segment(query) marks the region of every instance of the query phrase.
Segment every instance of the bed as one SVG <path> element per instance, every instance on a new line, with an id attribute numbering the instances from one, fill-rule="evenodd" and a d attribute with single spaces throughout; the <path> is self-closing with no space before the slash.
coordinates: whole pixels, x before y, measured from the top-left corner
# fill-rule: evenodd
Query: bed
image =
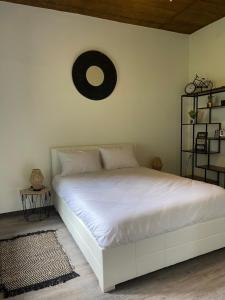
<path id="1" fill-rule="evenodd" d="M 57 210 L 97 277 L 102 291 L 107 292 L 113 290 L 117 284 L 128 280 L 203 254 L 225 246 L 225 190 L 216 186 L 199 182 L 173 175 L 156 171 L 142 167 L 130 168 L 79 175 L 71 177 L 60 177 L 60 167 L 58 155 L 60 151 L 72 152 L 78 150 L 97 149 L 101 146 L 82 146 L 79 147 L 52 148 L 52 167 L 53 185 L 55 192 L 54 202 Z"/>

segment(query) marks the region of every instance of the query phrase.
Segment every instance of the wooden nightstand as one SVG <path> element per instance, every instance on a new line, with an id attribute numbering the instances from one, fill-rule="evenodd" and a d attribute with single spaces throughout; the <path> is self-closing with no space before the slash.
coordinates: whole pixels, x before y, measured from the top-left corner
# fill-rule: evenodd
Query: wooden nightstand
<path id="1" fill-rule="evenodd" d="M 51 190 L 47 187 L 43 187 L 40 191 L 36 191 L 31 188 L 27 188 L 20 191 L 21 198 L 23 209 L 24 214 L 24 218 L 28 221 L 35 220 L 41 220 L 49 216 L 50 207 L 51 203 Z"/>

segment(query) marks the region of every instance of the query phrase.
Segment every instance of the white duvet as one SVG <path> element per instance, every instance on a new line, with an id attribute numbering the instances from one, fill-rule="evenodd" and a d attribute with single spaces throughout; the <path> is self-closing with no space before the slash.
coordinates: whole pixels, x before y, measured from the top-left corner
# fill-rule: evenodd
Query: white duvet
<path id="1" fill-rule="evenodd" d="M 150 237 L 154 235 L 160 234 L 178 229 L 182 227 L 220 217 L 225 216 L 225 193 L 224 189 L 217 186 L 196 181 L 169 174 L 156 171 L 146 168 L 141 167 L 137 168 L 129 168 L 85 174 L 81 174 L 71 177 L 62 177 L 58 175 L 54 178 L 53 183 L 54 188 L 58 195 L 63 198 L 74 213 L 83 221 L 102 248 L 118 246 Z"/>

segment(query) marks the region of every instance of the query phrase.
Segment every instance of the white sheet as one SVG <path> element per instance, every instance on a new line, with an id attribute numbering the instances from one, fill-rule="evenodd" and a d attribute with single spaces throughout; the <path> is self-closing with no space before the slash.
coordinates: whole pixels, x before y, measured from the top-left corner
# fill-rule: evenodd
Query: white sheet
<path id="1" fill-rule="evenodd" d="M 68 205 L 89 229 L 97 241 L 100 247 L 105 248 L 124 244 L 147 238 L 156 235 L 175 230 L 182 227 L 216 218 L 225 216 L 225 193 L 224 189 L 214 185 L 208 184 L 145 168 L 141 167 L 137 168 L 130 168 L 108 171 L 103 171 L 87 174 L 82 174 L 71 177 L 66 177 L 56 176 L 53 181 L 54 188 L 58 195 L 65 200 Z"/>

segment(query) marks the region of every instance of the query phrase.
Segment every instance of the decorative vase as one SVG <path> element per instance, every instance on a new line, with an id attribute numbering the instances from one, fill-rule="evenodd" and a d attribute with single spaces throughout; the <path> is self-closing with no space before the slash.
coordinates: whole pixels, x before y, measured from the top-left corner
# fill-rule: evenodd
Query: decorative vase
<path id="1" fill-rule="evenodd" d="M 151 165 L 153 170 L 154 169 L 159 171 L 161 171 L 161 170 L 163 166 L 162 162 L 160 158 L 161 157 L 156 157 L 154 158 L 153 159 Z"/>
<path id="2" fill-rule="evenodd" d="M 44 187 L 43 186 L 44 177 L 40 169 L 33 169 L 31 173 L 30 180 L 31 185 L 34 191 L 35 190 L 40 190 Z"/>
<path id="3" fill-rule="evenodd" d="M 210 95 L 208 97 L 207 107 L 209 108 L 213 107 L 213 97 L 214 96 Z"/>

